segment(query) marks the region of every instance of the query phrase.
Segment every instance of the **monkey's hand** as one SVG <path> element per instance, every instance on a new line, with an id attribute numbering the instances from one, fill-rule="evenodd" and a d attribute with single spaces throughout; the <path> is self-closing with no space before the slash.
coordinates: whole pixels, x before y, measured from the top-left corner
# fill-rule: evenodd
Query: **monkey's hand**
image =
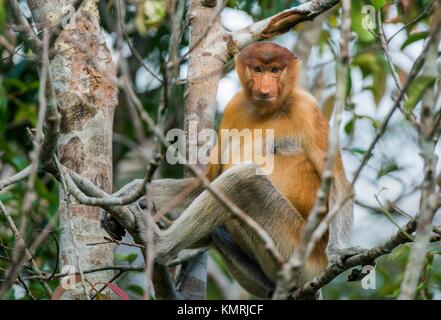
<path id="1" fill-rule="evenodd" d="M 106 211 L 102 210 L 101 214 L 100 221 L 102 227 L 112 238 L 116 240 L 121 241 L 123 236 L 126 234 L 126 230 L 121 226 L 119 222 L 108 213 Z"/>
<path id="2" fill-rule="evenodd" d="M 123 236 L 125 236 L 126 232 L 125 228 L 110 214 L 103 209 L 100 218 L 101 227 L 114 239 L 121 242 Z M 152 215 L 156 213 L 156 208 L 152 202 L 143 197 L 137 202 L 130 205 L 129 208 L 136 211 L 142 211 L 145 209 L 149 211 Z M 158 225 L 162 227 L 164 225 L 168 226 L 171 222 L 170 222 L 165 218 L 159 219 Z"/>
<path id="3" fill-rule="evenodd" d="M 328 259 L 330 266 L 331 264 L 335 264 L 340 268 L 342 268 L 344 264 L 345 260 L 346 260 L 350 257 L 363 253 L 369 249 L 367 249 L 356 246 L 353 247 L 341 248 L 329 248 L 328 251 Z"/>

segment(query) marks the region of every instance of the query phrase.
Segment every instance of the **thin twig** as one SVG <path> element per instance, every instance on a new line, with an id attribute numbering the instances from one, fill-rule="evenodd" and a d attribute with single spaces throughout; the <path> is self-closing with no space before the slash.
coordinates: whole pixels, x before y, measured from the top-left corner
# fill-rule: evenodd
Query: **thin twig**
<path id="1" fill-rule="evenodd" d="M 0 210 L 4 215 L 10 227 L 13 232 L 17 242 L 20 243 L 20 247 L 23 248 L 26 257 L 31 263 L 33 269 L 35 273 L 39 276 L 44 276 L 33 258 L 31 253 L 27 247 L 25 241 L 14 222 L 12 218 L 2 201 L 0 201 Z M 14 267 L 12 264 L 9 269 L 10 271 L 6 275 L 6 279 L 0 287 L 0 300 L 9 289 L 14 278 L 20 268 L 20 262 Z M 47 284 L 43 284 L 43 287 L 46 293 L 49 297 L 52 296 L 52 291 Z"/>
<path id="2" fill-rule="evenodd" d="M 379 128 L 378 132 L 369 146 L 360 164 L 355 171 L 352 181 L 352 185 L 354 185 L 358 178 L 362 170 L 371 156 L 372 152 L 380 138 L 382 137 L 386 130 L 389 122 L 393 115 L 395 111 L 399 108 L 402 101 L 404 97 L 405 93 L 412 82 L 416 77 L 424 64 L 428 51 L 432 44 L 435 40 L 434 34 L 431 34 L 423 50 L 413 65 L 402 87 L 402 89 L 396 99 L 392 107 L 386 116 L 384 120 Z M 441 24 L 437 24 L 437 28 L 441 28 Z"/>
<path id="3" fill-rule="evenodd" d="M 390 37 L 387 41 L 389 44 L 391 40 L 403 30 L 413 25 L 423 18 L 432 8 L 434 3 L 435 3 L 435 0 L 433 0 L 419 15 L 409 22 L 405 24 Z"/>
<path id="4" fill-rule="evenodd" d="M 27 36 L 30 46 L 35 50 L 38 55 L 43 46 L 42 42 L 40 40 L 35 33 L 27 20 L 23 14 L 17 1 L 15 0 L 7 0 L 8 6 L 14 19 L 19 27 L 19 28 L 23 30 Z"/>

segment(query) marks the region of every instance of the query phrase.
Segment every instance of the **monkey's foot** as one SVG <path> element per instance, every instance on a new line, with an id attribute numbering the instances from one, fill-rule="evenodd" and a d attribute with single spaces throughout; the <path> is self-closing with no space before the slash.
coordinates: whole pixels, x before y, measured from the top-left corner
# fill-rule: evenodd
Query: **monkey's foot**
<path id="1" fill-rule="evenodd" d="M 340 268 L 344 267 L 344 262 L 350 257 L 363 253 L 369 249 L 367 249 L 356 246 L 353 247 L 343 248 L 330 250 L 328 256 L 329 264 L 335 264 Z"/>
<path id="2" fill-rule="evenodd" d="M 119 241 L 123 239 L 121 238 L 126 234 L 126 230 L 120 225 L 118 221 L 105 211 L 103 210 L 101 214 L 100 222 L 103 229 L 114 239 Z"/>

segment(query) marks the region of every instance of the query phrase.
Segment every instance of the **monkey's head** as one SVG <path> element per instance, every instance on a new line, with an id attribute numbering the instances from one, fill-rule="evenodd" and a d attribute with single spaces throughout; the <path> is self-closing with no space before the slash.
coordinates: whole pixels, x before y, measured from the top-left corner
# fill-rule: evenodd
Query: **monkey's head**
<path id="1" fill-rule="evenodd" d="M 236 69 L 245 92 L 253 103 L 258 107 L 260 113 L 265 114 L 275 111 L 278 107 L 282 106 L 284 101 L 293 90 L 296 83 L 300 65 L 300 61 L 292 52 L 285 48 L 276 44 L 268 42 L 260 42 L 245 47 L 236 57 Z"/>

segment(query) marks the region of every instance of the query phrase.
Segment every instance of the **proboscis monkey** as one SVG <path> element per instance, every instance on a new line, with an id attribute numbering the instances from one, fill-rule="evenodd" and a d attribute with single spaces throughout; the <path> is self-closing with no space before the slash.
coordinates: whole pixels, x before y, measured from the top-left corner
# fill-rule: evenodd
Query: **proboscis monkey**
<path id="1" fill-rule="evenodd" d="M 300 67 L 300 62 L 295 55 L 285 48 L 273 43 L 263 42 L 247 46 L 236 56 L 236 67 L 243 89 L 233 97 L 226 107 L 220 127 L 218 144 L 213 153 L 213 163 L 209 166 L 208 175 L 214 185 L 220 189 L 245 212 L 264 228 L 272 239 L 286 262 L 298 244 L 304 224 L 313 206 L 319 186 L 328 144 L 328 122 L 319 109 L 315 100 L 311 95 L 297 86 Z M 207 191 L 198 190 L 182 204 L 184 211 L 166 230 L 155 229 L 157 242 L 157 261 L 164 264 L 183 249 L 206 245 L 211 238 L 224 257 L 226 263 L 233 275 L 242 286 L 257 297 L 269 297 L 275 285 L 278 269 L 247 227 L 231 217 L 230 213 Z M 319 242 L 306 263 L 302 277 L 303 282 L 308 281 L 326 267 L 327 263 L 339 263 L 346 257 L 361 252 L 359 247 L 349 247 L 348 240 L 353 218 L 353 201 L 347 201 L 331 221 L 328 234 Z M 221 129 L 251 129 L 274 130 L 274 140 L 268 150 L 272 152 L 274 164 L 271 173 L 257 174 L 259 166 L 246 154 L 244 141 L 234 145 L 222 140 Z M 187 185 L 194 179 L 190 178 L 178 180 L 169 179 L 153 181 L 149 191 L 149 197 L 160 210 Z M 351 185 L 346 179 L 340 154 L 338 151 L 333 172 L 333 181 L 327 207 L 331 207 L 350 192 Z M 239 152 L 246 163 L 239 164 L 223 163 L 225 145 L 230 152 Z"/>

